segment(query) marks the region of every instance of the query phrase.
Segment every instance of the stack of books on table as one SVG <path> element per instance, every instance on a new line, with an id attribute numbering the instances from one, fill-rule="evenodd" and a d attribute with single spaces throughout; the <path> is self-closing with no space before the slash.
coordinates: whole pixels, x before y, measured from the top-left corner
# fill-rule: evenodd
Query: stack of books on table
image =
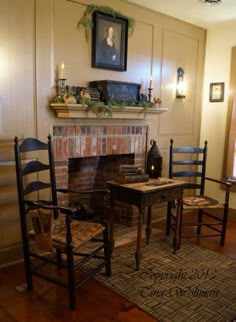
<path id="1" fill-rule="evenodd" d="M 149 175 L 144 173 L 140 167 L 136 165 L 120 165 L 120 169 L 119 173 L 116 178 L 116 182 L 117 181 L 121 183 L 130 183 L 143 182 L 147 182 L 149 179 Z"/>

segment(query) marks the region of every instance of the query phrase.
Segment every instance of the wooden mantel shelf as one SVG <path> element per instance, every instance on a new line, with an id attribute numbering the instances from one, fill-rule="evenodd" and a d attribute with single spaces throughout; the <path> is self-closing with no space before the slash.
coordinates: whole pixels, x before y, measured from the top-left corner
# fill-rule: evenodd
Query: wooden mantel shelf
<path id="1" fill-rule="evenodd" d="M 57 118 L 86 118 L 95 119 L 99 117 L 93 112 L 93 111 L 89 109 L 87 105 L 75 104 L 67 104 L 53 103 L 49 105 L 55 110 Z M 122 109 L 114 106 L 112 110 L 112 119 L 144 119 L 147 114 L 161 114 L 169 110 L 161 107 L 159 108 L 154 107 L 148 109 L 148 112 L 144 112 L 144 108 L 138 107 L 128 106 Z M 102 111 L 98 113 L 100 118 L 108 118 L 107 114 Z"/>

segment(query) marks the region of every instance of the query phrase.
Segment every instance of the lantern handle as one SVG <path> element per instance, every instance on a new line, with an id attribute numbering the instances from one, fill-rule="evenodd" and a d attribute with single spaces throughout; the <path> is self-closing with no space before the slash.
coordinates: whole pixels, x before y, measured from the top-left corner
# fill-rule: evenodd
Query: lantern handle
<path id="1" fill-rule="evenodd" d="M 156 141 L 152 139 L 151 141 L 150 139 L 150 145 L 154 145 L 156 142 Z"/>

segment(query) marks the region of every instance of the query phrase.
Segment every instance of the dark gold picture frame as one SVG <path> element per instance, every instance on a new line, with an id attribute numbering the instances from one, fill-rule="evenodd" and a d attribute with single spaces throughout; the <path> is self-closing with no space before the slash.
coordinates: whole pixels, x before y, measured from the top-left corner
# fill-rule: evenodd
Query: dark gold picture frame
<path id="1" fill-rule="evenodd" d="M 96 68 L 107 69 L 117 71 L 127 71 L 127 54 L 128 32 L 128 20 L 124 18 L 117 17 L 97 11 L 93 12 L 93 21 L 92 44 L 92 67 Z M 114 45 L 109 46 L 107 39 L 109 31 L 112 27 L 113 38 L 111 43 Z"/>
<path id="2" fill-rule="evenodd" d="M 224 82 L 219 82 L 217 83 L 210 83 L 209 101 L 212 102 L 223 102 L 224 100 Z"/>

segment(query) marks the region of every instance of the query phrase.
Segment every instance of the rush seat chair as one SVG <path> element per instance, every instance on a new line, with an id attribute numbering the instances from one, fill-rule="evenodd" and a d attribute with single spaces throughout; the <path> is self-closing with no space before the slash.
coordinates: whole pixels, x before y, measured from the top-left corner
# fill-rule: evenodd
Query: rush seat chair
<path id="1" fill-rule="evenodd" d="M 110 245 L 108 234 L 108 224 L 104 219 L 100 222 L 93 222 L 80 219 L 80 209 L 61 206 L 58 203 L 58 193 L 67 194 L 66 189 L 57 190 L 56 185 L 53 150 L 51 137 L 49 134 L 47 142 L 42 142 L 35 138 L 26 138 L 21 142 L 15 136 L 14 144 L 18 197 L 21 230 L 27 289 L 29 290 L 33 288 L 33 274 L 68 289 L 69 307 L 74 310 L 76 303 L 76 289 L 93 276 L 104 267 L 107 276 L 111 275 Z M 107 192 L 108 191 L 104 191 L 104 199 Z"/>
<path id="2" fill-rule="evenodd" d="M 170 140 L 169 161 L 169 178 L 181 179 L 186 182 L 184 189 L 183 208 L 182 217 L 180 227 L 180 238 L 220 237 L 220 246 L 224 246 L 227 226 L 229 203 L 230 191 L 231 183 L 226 181 L 206 177 L 207 147 L 207 142 L 206 140 L 203 147 L 181 146 L 175 148 L 173 139 Z M 221 186 L 224 191 L 224 198 L 223 203 L 213 197 L 215 196 L 205 196 L 205 183 L 208 181 Z M 173 209 L 173 205 L 169 202 L 167 209 L 166 234 L 169 235 L 171 230 L 175 230 L 176 226 L 175 215 Z M 194 215 L 195 220 L 190 220 L 186 218 L 190 215 Z M 187 226 L 192 228 L 187 230 Z"/>

